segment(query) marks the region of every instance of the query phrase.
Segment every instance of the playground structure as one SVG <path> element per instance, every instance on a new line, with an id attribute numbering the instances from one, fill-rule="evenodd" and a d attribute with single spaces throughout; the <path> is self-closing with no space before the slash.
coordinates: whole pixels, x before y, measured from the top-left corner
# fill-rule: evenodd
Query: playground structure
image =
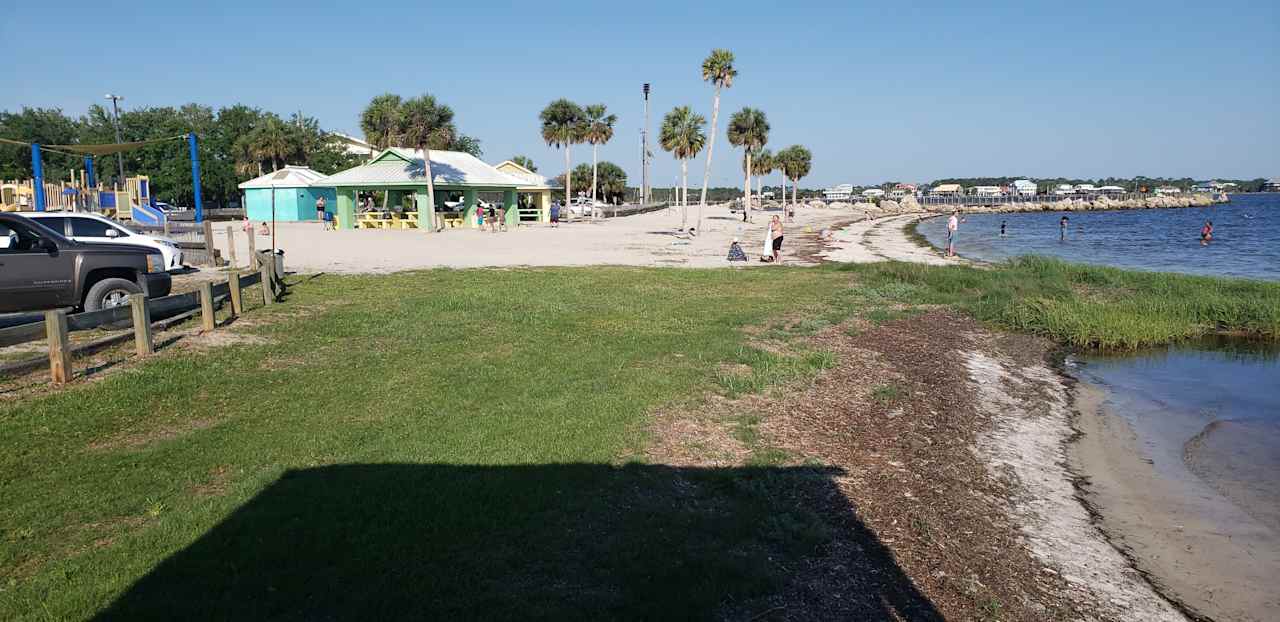
<path id="1" fill-rule="evenodd" d="M 90 212 L 121 220 L 133 220 L 141 224 L 160 226 L 164 225 L 165 213 L 156 207 L 148 176 L 128 177 L 123 188 L 117 186 L 108 188 L 100 184 L 91 187 L 86 180 L 85 170 L 78 175 L 72 170 L 71 181 L 43 182 L 43 191 L 46 211 Z M 0 181 L 0 211 L 12 212 L 38 211 L 35 206 L 35 180 L 20 180 Z"/>
<path id="2" fill-rule="evenodd" d="M 30 147 L 33 178 L 26 180 L 0 181 L 0 211 L 87 211 L 122 220 L 131 220 L 144 225 L 163 226 L 168 216 L 156 206 L 149 177 L 145 176 L 127 177 L 123 186 L 105 187 L 94 180 L 93 156 L 113 154 L 138 148 L 144 145 L 182 139 L 188 142 L 194 193 L 194 220 L 198 223 L 204 221 L 197 134 L 191 133 L 175 137 L 130 143 L 99 145 L 51 145 L 44 148 L 52 152 L 74 156 L 84 156 L 84 169 L 72 170 L 69 181 L 49 182 L 43 176 L 42 146 L 38 143 L 27 143 L 6 139 L 0 141 Z"/>

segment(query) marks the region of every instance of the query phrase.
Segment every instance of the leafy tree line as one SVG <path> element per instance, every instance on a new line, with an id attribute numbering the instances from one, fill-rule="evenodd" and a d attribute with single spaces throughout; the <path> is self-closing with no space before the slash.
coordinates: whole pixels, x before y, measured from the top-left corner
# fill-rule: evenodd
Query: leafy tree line
<path id="1" fill-rule="evenodd" d="M 178 107 L 156 107 L 125 110 L 119 114 L 121 141 L 132 142 L 159 139 L 195 132 L 199 138 L 202 196 L 213 207 L 239 199 L 238 183 L 287 165 L 304 165 L 327 174 L 358 164 L 361 158 L 345 154 L 340 142 L 322 131 L 316 118 L 293 114 L 287 121 L 274 113 L 240 104 L 218 110 L 193 103 Z M 59 109 L 25 108 L 18 112 L 0 111 L 0 137 L 44 144 L 107 144 L 116 142 L 115 127 L 110 111 L 99 105 L 92 105 L 84 116 L 73 119 Z M 122 154 L 126 175 L 149 175 L 157 198 L 180 205 L 191 205 L 194 200 L 187 143 L 181 139 L 142 147 Z M 24 179 L 32 177 L 30 149 L 24 146 L 0 144 L 0 179 Z M 72 170 L 84 168 L 84 158 L 46 152 L 42 158 L 45 180 L 68 180 Z M 94 161 L 95 177 L 105 185 L 117 181 L 118 171 L 116 155 L 96 157 Z"/>

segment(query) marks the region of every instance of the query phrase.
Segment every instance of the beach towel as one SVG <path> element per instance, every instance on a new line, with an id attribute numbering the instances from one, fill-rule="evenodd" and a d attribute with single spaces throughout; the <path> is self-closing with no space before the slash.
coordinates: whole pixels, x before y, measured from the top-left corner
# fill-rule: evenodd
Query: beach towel
<path id="1" fill-rule="evenodd" d="M 762 257 L 772 257 L 773 250 L 772 241 L 773 239 L 771 226 L 767 224 L 764 234 Z"/>

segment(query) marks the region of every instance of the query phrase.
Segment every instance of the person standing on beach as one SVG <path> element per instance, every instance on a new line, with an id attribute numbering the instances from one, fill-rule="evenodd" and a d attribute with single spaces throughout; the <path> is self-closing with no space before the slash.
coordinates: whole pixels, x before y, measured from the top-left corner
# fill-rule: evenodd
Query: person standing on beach
<path id="1" fill-rule="evenodd" d="M 778 215 L 774 215 L 771 220 L 770 227 L 772 250 L 772 258 L 774 263 L 780 263 L 780 254 L 783 243 L 784 237 L 783 223 Z"/>
<path id="2" fill-rule="evenodd" d="M 551 227 L 556 228 L 559 226 L 560 213 L 561 207 L 558 200 L 554 200 L 551 205 L 549 211 Z"/>
<path id="3" fill-rule="evenodd" d="M 1064 241 L 1067 228 L 1069 222 L 1069 218 L 1064 215 L 1060 220 L 1060 241 Z"/>
<path id="4" fill-rule="evenodd" d="M 325 221 L 326 209 L 326 202 L 324 196 L 320 196 L 315 202 L 315 206 L 317 214 L 317 219 L 323 222 Z"/>
<path id="5" fill-rule="evenodd" d="M 947 257 L 955 257 L 955 241 L 958 234 L 958 224 L 959 226 L 958 210 L 954 210 L 948 220 L 947 227 L 947 238 L 948 242 L 947 251 Z"/>

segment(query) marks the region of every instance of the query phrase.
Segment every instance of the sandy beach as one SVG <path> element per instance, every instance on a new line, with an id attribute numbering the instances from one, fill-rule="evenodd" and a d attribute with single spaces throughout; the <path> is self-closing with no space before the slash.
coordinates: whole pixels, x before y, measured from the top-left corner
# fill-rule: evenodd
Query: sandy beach
<path id="1" fill-rule="evenodd" d="M 633 216 L 595 220 L 584 219 L 563 223 L 557 228 L 537 223 L 500 233 L 470 229 L 456 229 L 432 234 L 417 230 L 352 230 L 324 231 L 318 222 L 277 223 L 275 244 L 284 251 L 288 270 L 309 273 L 380 273 L 441 267 L 458 268 L 530 266 L 568 266 L 611 265 L 693 267 L 725 267 L 733 265 L 726 259 L 731 240 L 738 238 L 752 265 L 764 265 L 757 261 L 763 251 L 766 226 L 771 216 L 783 213 L 779 210 L 753 212 L 752 222 L 745 223 L 725 205 L 708 206 L 703 215 L 703 229 L 696 237 L 680 233 L 682 215 L 679 207 Z M 785 225 L 784 263 L 814 264 L 804 251 L 822 229 L 863 216 L 848 210 L 800 207 L 793 222 Z M 243 266 L 248 250 L 246 236 L 236 230 L 236 255 Z M 216 235 L 216 245 L 227 257 L 226 233 Z M 688 207 L 688 224 L 697 227 L 697 206 Z M 257 249 L 270 248 L 270 236 L 257 235 Z"/>

